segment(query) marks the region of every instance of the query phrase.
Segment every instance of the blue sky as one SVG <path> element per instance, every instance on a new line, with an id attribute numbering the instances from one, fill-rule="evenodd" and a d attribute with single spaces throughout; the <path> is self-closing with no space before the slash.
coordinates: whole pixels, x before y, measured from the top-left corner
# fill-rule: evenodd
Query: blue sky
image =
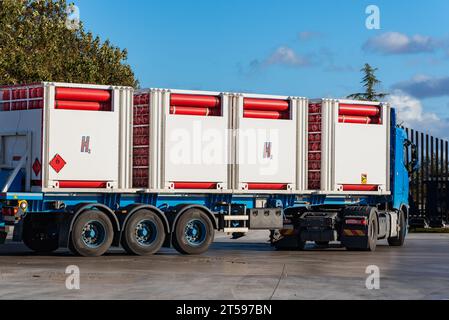
<path id="1" fill-rule="evenodd" d="M 398 0 L 382 1 L 345 0 L 341 1 L 321 0 L 309 1 L 239 0 L 214 1 L 198 0 L 183 1 L 105 0 L 75 0 L 86 28 L 104 39 L 110 39 L 116 46 L 129 49 L 129 61 L 143 87 L 156 87 L 264 93 L 313 97 L 341 97 L 360 90 L 360 69 L 366 61 L 379 68 L 378 76 L 383 82 L 381 89 L 392 93 L 390 100 L 396 104 L 404 121 L 421 129 L 449 137 L 449 73 L 449 0 L 413 1 Z M 369 30 L 365 27 L 366 7 L 372 3 L 380 8 L 381 30 Z"/>

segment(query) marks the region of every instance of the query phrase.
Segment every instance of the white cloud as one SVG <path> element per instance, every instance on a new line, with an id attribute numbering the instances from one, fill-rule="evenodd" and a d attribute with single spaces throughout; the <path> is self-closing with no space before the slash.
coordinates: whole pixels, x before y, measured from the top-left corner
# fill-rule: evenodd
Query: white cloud
<path id="1" fill-rule="evenodd" d="M 386 32 L 370 39 L 364 44 L 363 49 L 366 51 L 375 52 L 385 54 L 405 54 L 429 52 L 433 52 L 438 49 L 446 47 L 447 43 L 444 41 L 438 40 L 432 37 L 417 34 L 417 35 L 410 36 L 397 32 Z"/>
<path id="2" fill-rule="evenodd" d="M 292 49 L 283 45 L 282 47 L 277 48 L 273 54 L 266 59 L 265 64 L 270 65 L 280 64 L 285 65 L 302 67 L 300 66 L 307 66 L 311 64 L 308 58 L 302 55 L 298 54 Z"/>
<path id="3" fill-rule="evenodd" d="M 398 123 L 403 122 L 403 125 L 416 130 L 429 133 L 440 138 L 449 138 L 449 122 L 445 119 L 441 119 L 436 113 L 426 112 L 420 100 L 417 99 L 400 90 L 396 90 L 389 96 L 388 101 L 395 110 L 396 108 Z"/>
<path id="4" fill-rule="evenodd" d="M 335 63 L 334 58 L 336 55 L 333 51 L 326 47 L 323 47 L 318 50 L 313 51 L 306 54 L 299 53 L 290 47 L 285 45 L 277 48 L 266 57 L 262 59 L 254 59 L 249 63 L 248 67 L 239 66 L 239 71 L 244 74 L 246 73 L 250 74 L 271 66 L 278 65 L 294 68 L 312 67 L 323 66 L 325 71 L 332 72 L 352 72 L 356 70 L 350 65 L 340 65 Z"/>
<path id="5" fill-rule="evenodd" d="M 316 53 L 312 53 L 307 55 L 303 55 L 296 52 L 291 48 L 287 46 L 281 46 L 276 49 L 268 56 L 263 59 L 253 59 L 247 67 L 238 66 L 240 73 L 245 74 L 253 74 L 267 68 L 275 65 L 279 65 L 294 68 L 310 67 L 318 64 L 319 58 Z"/>
<path id="6" fill-rule="evenodd" d="M 424 75 L 417 75 L 410 80 L 398 83 L 393 87 L 419 98 L 424 98 L 445 96 L 449 95 L 449 77 L 440 77 L 442 78 L 431 77 Z"/>

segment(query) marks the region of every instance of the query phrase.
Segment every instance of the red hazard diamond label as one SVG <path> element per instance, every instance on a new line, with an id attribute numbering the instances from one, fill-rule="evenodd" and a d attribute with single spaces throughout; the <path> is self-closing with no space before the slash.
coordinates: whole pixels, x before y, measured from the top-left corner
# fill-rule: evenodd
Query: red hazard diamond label
<path id="1" fill-rule="evenodd" d="M 33 164 L 32 167 L 33 170 L 36 176 L 38 176 L 40 173 L 42 168 L 41 165 L 40 161 L 36 158 L 36 159 Z"/>
<path id="2" fill-rule="evenodd" d="M 65 160 L 58 154 L 56 154 L 54 158 L 50 161 L 50 166 L 58 173 L 63 169 L 66 164 Z"/>

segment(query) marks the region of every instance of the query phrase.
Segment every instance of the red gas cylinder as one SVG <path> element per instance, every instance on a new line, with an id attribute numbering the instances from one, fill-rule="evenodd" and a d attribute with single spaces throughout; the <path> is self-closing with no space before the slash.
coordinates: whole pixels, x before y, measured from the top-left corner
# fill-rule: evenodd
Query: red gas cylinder
<path id="1" fill-rule="evenodd" d="M 309 181 L 319 181 L 321 178 L 321 174 L 318 172 L 309 172 L 308 177 Z"/>
<path id="2" fill-rule="evenodd" d="M 44 88 L 40 87 L 29 88 L 29 97 L 33 99 L 38 98 L 42 98 L 43 96 L 43 89 Z"/>
<path id="3" fill-rule="evenodd" d="M 288 119 L 289 117 L 289 113 L 276 111 L 270 111 L 250 110 L 245 110 L 244 113 L 244 118 L 265 119 Z"/>
<path id="4" fill-rule="evenodd" d="M 6 90 L 2 92 L 2 100 L 10 100 L 11 96 L 11 94 L 10 90 Z"/>
<path id="5" fill-rule="evenodd" d="M 313 142 L 315 143 L 309 143 L 309 151 L 320 151 L 321 149 L 321 143 L 317 143 Z"/>
<path id="6" fill-rule="evenodd" d="M 56 109 L 69 110 L 90 111 L 101 111 L 102 109 L 102 104 L 99 102 L 77 101 L 65 101 L 59 100 L 55 102 L 55 107 Z"/>
<path id="7" fill-rule="evenodd" d="M 362 116 L 369 117 L 376 116 L 380 115 L 380 108 L 376 106 L 361 105 L 357 105 L 341 104 L 339 108 L 339 115 L 352 116 Z"/>
<path id="8" fill-rule="evenodd" d="M 309 164 L 309 170 L 319 170 L 321 167 L 321 162 L 319 161 L 310 161 Z"/>
<path id="9" fill-rule="evenodd" d="M 322 119 L 321 115 L 309 115 L 309 123 L 321 123 L 321 119 Z"/>
<path id="10" fill-rule="evenodd" d="M 56 100 L 80 101 L 97 102 L 108 102 L 111 98 L 111 92 L 106 90 L 87 89 L 81 88 L 56 88 Z"/>
<path id="11" fill-rule="evenodd" d="M 309 113 L 312 114 L 317 113 L 317 114 L 321 113 L 321 105 L 319 104 L 310 104 L 309 107 Z"/>
<path id="12" fill-rule="evenodd" d="M 19 90 L 20 98 L 21 99 L 27 99 L 27 95 L 28 91 L 27 89 L 21 89 Z"/>
<path id="13" fill-rule="evenodd" d="M 42 87 L 37 87 L 35 91 L 35 98 L 42 98 L 44 95 L 44 88 Z"/>
<path id="14" fill-rule="evenodd" d="M 20 99 L 20 90 L 16 89 L 12 90 L 12 98 L 13 100 L 17 100 Z"/>
<path id="15" fill-rule="evenodd" d="M 289 111 L 290 106 L 289 102 L 284 100 L 266 99 L 249 98 L 245 98 L 244 101 L 244 109 L 247 110 L 273 111 L 275 111 L 284 112 Z"/>
<path id="16" fill-rule="evenodd" d="M 321 182 L 319 181 L 309 181 L 309 189 L 311 190 L 320 189 L 321 187 Z"/>
<path id="17" fill-rule="evenodd" d="M 197 107 L 172 106 L 171 106 L 170 109 L 170 114 L 175 115 L 181 115 L 202 116 L 217 116 L 220 114 L 220 110 L 218 109 L 203 108 Z"/>
<path id="18" fill-rule="evenodd" d="M 38 102 L 37 100 L 37 108 L 39 109 L 43 109 L 44 105 L 44 101 L 43 100 L 39 100 Z"/>
<path id="19" fill-rule="evenodd" d="M 0 103 L 1 107 L 1 110 L 4 111 L 10 111 L 10 103 Z"/>
<path id="20" fill-rule="evenodd" d="M 171 98 L 170 105 L 173 106 L 183 107 L 206 108 L 216 108 L 220 107 L 221 103 L 221 99 L 216 96 L 199 95 L 179 94 L 171 94 Z"/>
<path id="21" fill-rule="evenodd" d="M 309 124 L 309 132 L 321 132 L 321 124 L 315 123 L 317 124 Z"/>
<path id="22" fill-rule="evenodd" d="M 362 124 L 371 124 L 372 122 L 372 118 L 368 117 L 360 116 L 339 116 L 339 122 L 342 123 Z"/>

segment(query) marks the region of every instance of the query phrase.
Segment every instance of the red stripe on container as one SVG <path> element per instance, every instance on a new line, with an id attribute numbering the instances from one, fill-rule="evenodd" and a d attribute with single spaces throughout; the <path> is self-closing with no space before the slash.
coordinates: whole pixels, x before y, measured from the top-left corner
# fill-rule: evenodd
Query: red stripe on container
<path id="1" fill-rule="evenodd" d="M 107 103 L 94 102 L 82 101 L 62 101 L 60 100 L 55 102 L 55 109 L 66 110 L 91 111 L 110 111 L 111 107 L 111 105 Z"/>
<path id="2" fill-rule="evenodd" d="M 59 181 L 59 188 L 68 189 L 84 189 L 82 188 L 91 189 L 103 189 L 107 187 L 107 182 L 103 181 Z"/>
<path id="3" fill-rule="evenodd" d="M 170 105 L 173 106 L 187 107 L 208 108 L 216 108 L 220 107 L 221 103 L 221 99 L 216 96 L 197 95 L 177 94 L 171 94 L 171 100 Z"/>
<path id="4" fill-rule="evenodd" d="M 248 183 L 248 190 L 287 190 L 287 184 L 275 183 Z"/>
<path id="5" fill-rule="evenodd" d="M 343 185 L 343 191 L 378 191 L 378 185 Z"/>
<path id="6" fill-rule="evenodd" d="M 203 182 L 175 182 L 174 184 L 174 188 L 177 189 L 217 189 L 217 183 Z"/>
<path id="7" fill-rule="evenodd" d="M 363 124 L 371 124 L 373 121 L 374 120 L 369 117 L 355 116 L 346 116 L 343 115 L 339 116 L 339 122 L 342 123 Z"/>
<path id="8" fill-rule="evenodd" d="M 106 90 L 89 89 L 77 88 L 56 88 L 56 95 L 55 100 L 68 100 L 98 102 L 105 102 L 111 100 L 111 92 Z"/>
<path id="9" fill-rule="evenodd" d="M 380 108 L 375 106 L 357 105 L 353 105 L 341 104 L 339 110 L 339 115 L 350 116 L 366 116 L 370 117 L 375 116 L 379 116 L 380 114 Z"/>
<path id="10" fill-rule="evenodd" d="M 273 111 L 288 111 L 290 107 L 290 106 L 289 102 L 284 100 L 264 99 L 249 98 L 245 98 L 244 101 L 244 109 L 247 110 Z"/>
<path id="11" fill-rule="evenodd" d="M 289 114 L 284 112 L 275 111 L 271 111 L 251 110 L 245 110 L 244 113 L 244 118 L 265 119 L 287 119 L 289 118 Z"/>
<path id="12" fill-rule="evenodd" d="M 203 116 L 216 116 L 220 115 L 219 110 L 206 108 L 190 107 L 171 106 L 173 107 L 170 107 L 170 114 L 177 115 L 184 115 Z"/>

